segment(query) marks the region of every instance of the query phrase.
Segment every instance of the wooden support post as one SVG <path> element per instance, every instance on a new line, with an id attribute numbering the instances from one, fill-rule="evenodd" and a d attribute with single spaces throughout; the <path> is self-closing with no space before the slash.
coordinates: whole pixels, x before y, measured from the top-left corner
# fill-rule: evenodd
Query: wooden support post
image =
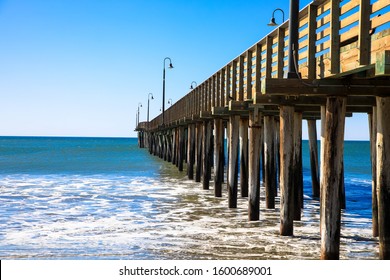
<path id="1" fill-rule="evenodd" d="M 229 131 L 229 157 L 228 168 L 229 172 L 228 177 L 228 194 L 229 208 L 237 208 L 237 191 L 238 169 L 238 149 L 239 127 L 239 119 L 240 119 L 239 115 L 231 115 L 229 123 L 230 128 Z"/>
<path id="2" fill-rule="evenodd" d="M 293 236 L 293 216 L 294 212 L 293 185 L 294 181 L 293 166 L 293 153 L 294 143 L 293 138 L 294 116 L 294 107 L 290 106 L 280 106 L 280 144 L 281 164 L 280 187 L 280 234 L 284 236 Z"/>
<path id="3" fill-rule="evenodd" d="M 185 152 L 185 139 L 184 128 L 185 127 L 181 126 L 179 128 L 179 137 L 178 154 L 178 167 L 179 171 L 183 171 L 183 164 Z"/>
<path id="4" fill-rule="evenodd" d="M 345 115 L 346 109 L 346 97 L 328 97 L 326 107 L 326 118 L 325 127 L 323 175 L 321 183 L 321 230 L 321 259 L 339 259 L 340 233 L 340 222 L 341 218 L 340 199 L 340 184 L 342 173 L 342 164 L 344 140 Z"/>
<path id="5" fill-rule="evenodd" d="M 389 173 L 390 165 L 390 156 L 389 158 L 390 150 L 390 97 L 377 97 L 377 184 L 378 206 L 378 218 L 379 240 L 379 255 L 380 259 L 390 259 L 390 171 Z"/>
<path id="6" fill-rule="evenodd" d="M 312 184 L 312 192 L 313 198 L 318 199 L 319 199 L 320 195 L 320 189 L 318 173 L 318 154 L 317 139 L 316 120 L 307 120 L 308 128 L 309 143 L 310 157 L 311 172 Z"/>
<path id="7" fill-rule="evenodd" d="M 370 137 L 370 152 L 371 156 L 372 176 L 372 229 L 374 237 L 378 237 L 378 206 L 377 187 L 376 178 L 377 174 L 376 161 L 376 150 L 377 128 L 377 111 L 374 105 L 372 113 L 368 114 L 369 123 Z"/>
<path id="8" fill-rule="evenodd" d="M 239 130 L 240 158 L 240 181 L 241 193 L 241 197 L 248 197 L 248 130 L 249 120 L 246 118 L 241 118 L 240 121 Z"/>
<path id="9" fill-rule="evenodd" d="M 275 157 L 276 159 L 275 150 L 275 124 L 273 116 L 264 116 L 264 152 L 265 160 L 264 158 L 265 168 L 264 181 L 266 200 L 266 209 L 275 209 L 275 201 L 276 179 L 276 174 Z"/>
<path id="10" fill-rule="evenodd" d="M 195 176 L 195 180 L 196 182 L 200 182 L 201 181 L 202 163 L 202 123 L 197 123 L 196 126 L 196 159 L 195 163 L 196 167 Z"/>
<path id="11" fill-rule="evenodd" d="M 222 185 L 224 173 L 224 153 L 223 155 L 224 149 L 223 150 L 224 142 L 224 127 L 222 119 L 215 119 L 214 122 L 214 185 L 215 197 L 222 197 Z"/>
<path id="12" fill-rule="evenodd" d="M 188 139 L 187 158 L 187 171 L 188 179 L 192 180 L 194 177 L 194 172 L 195 152 L 195 126 L 194 124 L 190 124 L 188 127 Z"/>
<path id="13" fill-rule="evenodd" d="M 294 178 L 294 220 L 301 221 L 301 210 L 303 207 L 303 183 L 302 152 L 302 112 L 295 112 L 294 115 L 294 151 L 293 164 L 294 172 L 293 170 Z"/>
<path id="14" fill-rule="evenodd" d="M 260 187 L 259 183 L 260 169 L 260 159 L 261 137 L 261 113 L 255 109 L 255 111 L 250 111 L 249 114 L 249 172 L 249 189 L 248 212 L 248 217 L 250 221 L 260 220 Z"/>
<path id="15" fill-rule="evenodd" d="M 177 140 L 176 142 L 178 132 L 177 128 L 173 128 L 172 131 L 172 147 L 171 160 L 167 161 L 170 162 L 172 162 L 173 165 L 176 165 L 177 153 L 176 155 L 177 150 L 176 148 L 177 144 Z"/>
<path id="16" fill-rule="evenodd" d="M 209 188 L 209 183 L 211 176 L 211 165 L 210 161 L 211 145 L 211 140 L 212 136 L 211 125 L 210 121 L 204 121 L 202 127 L 203 131 L 202 150 L 202 158 L 203 174 L 202 179 L 203 185 L 203 189 L 208 190 Z"/>
<path id="17" fill-rule="evenodd" d="M 277 196 L 277 186 L 280 185 L 280 122 L 279 117 L 275 117 L 275 153 L 276 157 L 275 162 L 275 167 L 277 171 L 277 178 L 275 186 L 275 196 Z"/>
<path id="18" fill-rule="evenodd" d="M 326 114 L 326 106 L 321 106 L 321 134 L 320 153 L 320 188 L 322 183 L 323 174 L 324 166 L 323 168 L 324 159 L 325 133 Z"/>
<path id="19" fill-rule="evenodd" d="M 175 151 L 176 157 L 175 157 L 176 159 L 174 165 L 175 163 L 176 167 L 179 167 L 179 159 L 180 143 L 180 136 L 181 138 L 180 133 L 181 135 L 180 127 L 177 127 L 176 130 L 176 138 Z"/>

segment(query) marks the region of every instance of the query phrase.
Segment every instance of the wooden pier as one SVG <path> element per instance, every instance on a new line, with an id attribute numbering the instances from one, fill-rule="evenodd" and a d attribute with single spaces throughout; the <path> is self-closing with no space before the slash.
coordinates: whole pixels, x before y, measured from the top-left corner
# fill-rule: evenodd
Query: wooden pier
<path id="1" fill-rule="evenodd" d="M 302 158 L 302 121 L 307 120 L 309 134 L 313 198 L 320 198 L 321 259 L 339 259 L 341 210 L 345 207 L 343 150 L 345 118 L 357 112 L 368 114 L 371 142 L 372 181 L 373 235 L 379 237 L 379 259 L 390 259 L 390 10 L 390 0 L 316 0 L 299 12 L 299 46 L 295 53 L 300 78 L 287 79 L 288 47 L 289 30 L 287 21 L 227 64 L 165 111 L 165 117 L 159 116 L 149 122 L 140 122 L 137 128 L 140 147 L 147 147 L 151 153 L 175 164 L 182 172 L 185 160 L 188 178 L 202 183 L 203 189 L 210 189 L 210 180 L 213 175 L 215 196 L 220 197 L 224 192 L 223 185 L 227 185 L 228 208 L 236 208 L 238 195 L 248 198 L 248 220 L 260 220 L 260 169 L 264 170 L 263 174 L 267 208 L 275 208 L 275 198 L 279 184 L 280 202 L 280 235 L 293 235 L 294 220 L 300 220 L 303 203 Z M 317 154 L 316 120 L 321 120 L 321 155 Z M 228 142 L 228 158 L 225 165 L 224 136 Z M 263 155 L 264 169 L 260 165 L 260 156 Z"/>

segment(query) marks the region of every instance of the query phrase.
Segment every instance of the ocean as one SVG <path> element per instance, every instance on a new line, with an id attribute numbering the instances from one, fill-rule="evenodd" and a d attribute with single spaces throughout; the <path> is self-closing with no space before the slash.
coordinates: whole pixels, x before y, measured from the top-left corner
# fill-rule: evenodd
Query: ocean
<path id="1" fill-rule="evenodd" d="M 275 210 L 265 210 L 264 192 L 262 193 L 260 221 L 251 222 L 247 221 L 247 198 L 238 198 L 238 209 L 228 209 L 226 184 L 222 198 L 215 198 L 211 184 L 211 190 L 202 190 L 201 184 L 187 179 L 186 172 L 179 172 L 175 166 L 149 154 L 147 149 L 138 149 L 136 138 L 73 138 L 51 137 L 0 137 L 0 259 L 20 259 L 101 260 L 112 259 L 147 260 L 270 259 L 320 259 L 319 202 L 312 199 L 308 142 L 303 140 L 304 204 L 301 221 L 294 223 L 294 237 L 283 237 L 279 235 L 279 199 Z M 372 237 L 371 222 L 371 171 L 369 142 L 345 141 L 345 183 L 347 208 L 342 213 L 342 221 L 340 259 L 378 259 L 378 239 Z"/>

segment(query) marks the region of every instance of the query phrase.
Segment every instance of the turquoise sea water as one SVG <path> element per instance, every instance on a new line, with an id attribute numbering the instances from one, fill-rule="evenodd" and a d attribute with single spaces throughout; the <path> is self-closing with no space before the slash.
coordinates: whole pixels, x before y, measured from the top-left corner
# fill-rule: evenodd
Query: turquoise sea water
<path id="1" fill-rule="evenodd" d="M 305 208 L 300 222 L 294 222 L 294 237 L 279 237 L 279 206 L 274 210 L 266 210 L 262 195 L 261 208 L 261 221 L 247 222 L 247 198 L 239 198 L 237 209 L 228 209 L 226 190 L 222 198 L 214 198 L 212 189 L 204 192 L 201 185 L 187 179 L 185 171 L 180 173 L 175 166 L 149 154 L 147 150 L 137 148 L 137 139 L 115 138 L 10 137 L 0 137 L 0 259 L 318 259 L 320 247 L 319 226 L 319 202 L 311 199 L 311 184 L 307 141 L 303 142 Z M 346 142 L 345 143 L 345 176 L 347 207 L 342 216 L 341 259 L 375 259 L 378 253 L 378 240 L 371 237 L 371 170 L 369 154 L 369 142 Z"/>

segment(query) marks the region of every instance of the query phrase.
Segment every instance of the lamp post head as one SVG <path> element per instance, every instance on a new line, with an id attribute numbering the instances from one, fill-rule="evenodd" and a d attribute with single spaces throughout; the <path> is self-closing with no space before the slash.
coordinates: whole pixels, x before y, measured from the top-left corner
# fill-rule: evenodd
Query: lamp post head
<path id="1" fill-rule="evenodd" d="M 270 21 L 267 25 L 270 26 L 277 26 L 278 24 L 276 22 L 274 17 L 272 17 Z"/>
<path id="2" fill-rule="evenodd" d="M 173 69 L 174 68 L 171 62 L 169 65 L 170 70 L 171 69 Z"/>
<path id="3" fill-rule="evenodd" d="M 194 83 L 196 88 L 197 84 L 194 80 L 191 84 L 190 88 L 191 90 L 194 89 L 193 85 Z"/>

